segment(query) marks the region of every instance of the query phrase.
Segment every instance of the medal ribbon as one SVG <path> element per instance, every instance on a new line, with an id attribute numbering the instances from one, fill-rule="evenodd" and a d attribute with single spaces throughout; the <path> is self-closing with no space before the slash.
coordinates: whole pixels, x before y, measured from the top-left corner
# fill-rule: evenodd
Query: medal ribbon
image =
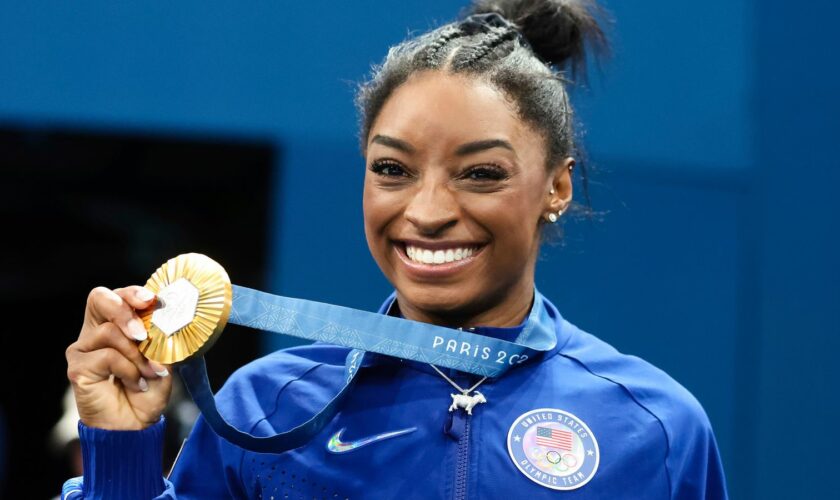
<path id="1" fill-rule="evenodd" d="M 533 306 L 523 330 L 514 342 L 479 335 L 459 329 L 454 329 L 328 304 L 273 295 L 233 284 L 233 299 L 229 322 L 265 331 L 353 348 L 345 361 L 345 383 L 337 395 L 318 413 L 298 427 L 272 436 L 255 436 L 234 428 L 219 413 L 209 382 L 203 355 L 188 360 L 178 366 L 182 379 L 208 424 L 219 436 L 240 447 L 255 452 L 280 453 L 306 444 L 332 420 L 352 385 L 367 351 L 432 364 L 486 377 L 498 377 L 513 367 L 554 348 L 556 344 L 554 321 L 544 304 L 541 294 L 535 290 Z"/>

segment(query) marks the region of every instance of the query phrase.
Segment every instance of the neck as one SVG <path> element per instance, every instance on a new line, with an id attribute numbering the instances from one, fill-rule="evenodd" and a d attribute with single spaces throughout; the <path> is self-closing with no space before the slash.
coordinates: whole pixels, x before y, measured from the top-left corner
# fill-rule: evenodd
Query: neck
<path id="1" fill-rule="evenodd" d="M 491 297 L 481 303 L 474 304 L 455 310 L 440 311 L 423 309 L 408 301 L 397 291 L 397 306 L 403 317 L 416 321 L 454 328 L 465 328 L 481 326 L 506 327 L 518 326 L 525 320 L 531 309 L 534 296 L 534 283 L 530 281 L 517 286 L 498 297 Z"/>

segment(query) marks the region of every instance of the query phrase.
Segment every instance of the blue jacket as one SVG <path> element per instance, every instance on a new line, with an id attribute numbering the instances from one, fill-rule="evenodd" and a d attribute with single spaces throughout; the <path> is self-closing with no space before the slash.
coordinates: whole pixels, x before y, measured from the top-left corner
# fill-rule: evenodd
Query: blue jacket
<path id="1" fill-rule="evenodd" d="M 624 355 L 564 320 L 550 302 L 545 303 L 556 324 L 557 348 L 477 387 L 487 401 L 474 406 L 471 417 L 462 410 L 448 411 L 457 391 L 428 365 L 369 353 L 351 393 L 338 415 L 307 445 L 279 455 L 251 453 L 218 438 L 200 417 L 167 481 L 159 476 L 163 421 L 143 431 L 107 431 L 80 426 L 86 475 L 65 483 L 64 498 L 260 498 L 264 499 L 309 498 L 476 498 L 550 498 L 563 491 L 564 498 L 726 499 L 723 469 L 710 423 L 696 398 L 666 374 L 637 357 Z M 230 423 L 253 434 L 272 434 L 300 424 L 322 408 L 341 387 L 347 348 L 318 344 L 275 352 L 236 371 L 217 395 L 218 408 Z M 514 341 L 520 328 L 476 328 L 475 333 Z M 449 370 L 448 374 L 457 385 L 467 389 L 477 381 L 473 376 Z M 393 295 L 379 311 L 388 311 Z"/>

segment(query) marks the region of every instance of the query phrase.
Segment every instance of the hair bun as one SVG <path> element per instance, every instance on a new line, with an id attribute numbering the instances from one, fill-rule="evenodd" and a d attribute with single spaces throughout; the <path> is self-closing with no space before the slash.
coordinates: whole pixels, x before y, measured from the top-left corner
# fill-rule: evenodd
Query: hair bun
<path id="1" fill-rule="evenodd" d="M 596 14 L 600 14 L 601 10 L 593 0 L 475 0 L 467 14 L 479 14 L 496 13 L 515 24 L 524 38 L 528 41 L 536 55 L 546 62 L 558 68 L 568 65 L 576 72 L 584 70 L 586 59 L 586 45 L 592 46 L 596 53 L 606 52 L 607 48 L 606 38 L 596 18 Z"/>

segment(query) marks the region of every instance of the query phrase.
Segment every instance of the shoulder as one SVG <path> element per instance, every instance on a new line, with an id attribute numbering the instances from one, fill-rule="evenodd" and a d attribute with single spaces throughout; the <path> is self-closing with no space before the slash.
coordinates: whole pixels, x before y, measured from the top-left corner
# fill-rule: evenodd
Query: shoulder
<path id="1" fill-rule="evenodd" d="M 276 351 L 251 362 L 235 371 L 228 379 L 215 397 L 221 413 L 233 424 L 243 428 L 247 428 L 277 413 L 280 406 L 284 407 L 284 412 L 289 413 L 294 406 L 283 404 L 279 400 L 294 397 L 289 394 L 301 393 L 308 394 L 311 401 L 319 401 L 330 398 L 339 388 L 337 385 L 342 383 L 345 360 L 350 349 L 326 344 L 313 344 Z"/>
<path id="2" fill-rule="evenodd" d="M 571 364 L 582 378 L 602 387 L 606 384 L 623 391 L 625 403 L 636 405 L 659 421 L 669 435 L 674 427 L 683 431 L 688 428 L 710 429 L 708 417 L 699 402 L 689 391 L 661 369 L 638 357 L 621 353 L 608 343 L 585 331 L 563 318 L 558 309 L 548 300 L 543 301 L 553 321 L 558 343 L 555 360 L 565 365 Z"/>
<path id="3" fill-rule="evenodd" d="M 710 428 L 709 420 L 700 403 L 689 391 L 661 369 L 638 357 L 621 353 L 606 342 L 582 330 L 562 319 L 561 328 L 568 331 L 568 340 L 557 354 L 572 360 L 591 375 L 608 381 L 621 387 L 633 401 L 661 421 L 666 428 L 677 428 L 683 431 L 689 428 Z"/>
<path id="4" fill-rule="evenodd" d="M 566 331 L 568 340 L 558 352 L 558 356 L 571 360 L 592 376 L 609 382 L 621 388 L 626 395 L 628 403 L 636 405 L 657 420 L 664 436 L 667 448 L 666 463 L 673 492 L 684 494 L 691 499 L 698 490 L 713 491 L 725 491 L 722 468 L 716 442 L 708 416 L 699 402 L 689 391 L 661 369 L 638 357 L 621 353 L 612 346 L 562 319 L 560 327 Z"/>

